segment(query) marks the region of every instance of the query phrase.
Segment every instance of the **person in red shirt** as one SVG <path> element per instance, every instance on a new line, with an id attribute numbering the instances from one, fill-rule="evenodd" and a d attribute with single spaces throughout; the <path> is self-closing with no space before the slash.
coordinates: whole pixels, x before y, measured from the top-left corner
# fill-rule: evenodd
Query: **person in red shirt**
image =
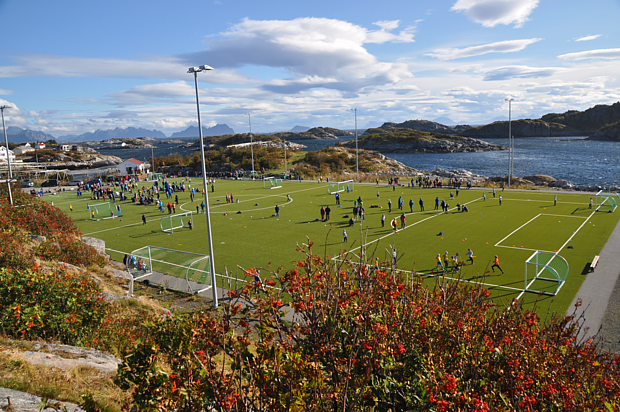
<path id="1" fill-rule="evenodd" d="M 491 267 L 492 271 L 494 272 L 495 267 L 496 267 L 500 270 L 502 274 L 504 273 L 500 266 L 499 265 L 499 259 L 497 255 L 495 255 L 494 259 L 494 263 Z"/>

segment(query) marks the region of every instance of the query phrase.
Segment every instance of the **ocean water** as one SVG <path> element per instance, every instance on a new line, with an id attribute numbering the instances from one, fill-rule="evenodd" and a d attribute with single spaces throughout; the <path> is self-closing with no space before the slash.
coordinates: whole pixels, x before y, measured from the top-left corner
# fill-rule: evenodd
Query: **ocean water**
<path id="1" fill-rule="evenodd" d="M 541 137 L 537 138 L 515 138 L 514 176 L 523 176 L 537 174 L 549 175 L 557 179 L 565 179 L 577 185 L 583 184 L 614 185 L 620 186 L 620 142 L 585 141 L 583 137 L 553 138 Z M 416 169 L 429 171 L 439 168 L 447 170 L 465 169 L 477 174 L 489 176 L 505 176 L 508 172 L 508 150 L 497 152 L 430 154 L 385 153 L 390 157 Z M 100 150 L 99 153 L 120 156 L 123 160 L 133 158 L 144 161 L 149 161 L 152 149 L 116 149 L 114 150 Z M 347 137 L 340 139 L 308 140 L 296 140 L 295 142 L 308 146 L 306 150 L 319 150 L 325 147 L 353 139 Z M 155 157 L 167 156 L 174 152 L 186 156 L 190 151 L 186 149 L 177 149 L 172 145 L 159 145 L 152 150 Z M 488 142 L 508 146 L 508 139 L 486 139 Z"/>

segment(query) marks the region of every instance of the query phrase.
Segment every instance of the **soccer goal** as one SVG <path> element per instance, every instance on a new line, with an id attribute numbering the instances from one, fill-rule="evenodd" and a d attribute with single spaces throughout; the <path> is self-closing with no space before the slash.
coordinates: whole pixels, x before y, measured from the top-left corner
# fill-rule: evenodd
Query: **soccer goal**
<path id="1" fill-rule="evenodd" d="M 173 233 L 175 229 L 188 228 L 192 219 L 192 212 L 186 212 L 180 214 L 163 216 L 160 220 L 160 225 L 163 232 L 169 233 Z"/>
<path id="2" fill-rule="evenodd" d="M 596 211 L 606 211 L 611 212 L 615 211 L 616 207 L 617 207 L 620 200 L 620 196 L 616 193 L 608 192 L 601 190 L 596 195 Z"/>
<path id="3" fill-rule="evenodd" d="M 264 188 L 269 189 L 281 188 L 282 186 L 282 179 L 273 177 L 267 177 L 263 179 L 264 187 Z"/>
<path id="4" fill-rule="evenodd" d="M 354 190 L 354 181 L 352 180 L 346 180 L 348 181 L 330 183 L 328 186 L 328 192 L 329 194 L 333 194 L 346 191 L 349 192 Z"/>
<path id="5" fill-rule="evenodd" d="M 149 282 L 171 289 L 192 294 L 199 293 L 212 288 L 209 266 L 209 256 L 188 252 L 150 246 L 146 246 L 132 252 L 126 259 L 126 268 L 132 276 L 132 282 L 130 286 L 130 293 L 133 293 L 133 281 L 148 278 Z"/>
<path id="6" fill-rule="evenodd" d="M 525 261 L 525 291 L 535 293 L 553 296 L 557 295 L 562 287 L 567 278 L 569 271 L 569 264 L 563 257 L 555 253 L 540 251 L 536 251 Z"/>
<path id="7" fill-rule="evenodd" d="M 90 219 L 93 220 L 98 221 L 106 219 L 112 219 L 117 217 L 117 211 L 116 206 L 113 202 L 104 203 L 89 205 Z"/>

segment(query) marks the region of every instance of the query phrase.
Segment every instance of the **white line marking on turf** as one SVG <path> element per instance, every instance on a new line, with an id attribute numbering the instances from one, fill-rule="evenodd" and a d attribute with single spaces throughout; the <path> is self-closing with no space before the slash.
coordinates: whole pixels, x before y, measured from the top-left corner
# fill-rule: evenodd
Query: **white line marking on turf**
<path id="1" fill-rule="evenodd" d="M 537 215 L 522 225 L 509 234 L 504 238 L 497 242 L 494 246 L 496 246 L 496 247 L 501 243 L 519 230 L 533 221 L 540 216 L 542 215 L 540 214 Z"/>

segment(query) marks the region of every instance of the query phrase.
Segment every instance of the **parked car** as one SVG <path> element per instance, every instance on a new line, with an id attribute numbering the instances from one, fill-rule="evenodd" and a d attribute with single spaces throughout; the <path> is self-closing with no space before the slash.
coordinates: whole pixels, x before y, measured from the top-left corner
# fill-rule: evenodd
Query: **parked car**
<path id="1" fill-rule="evenodd" d="M 84 183 L 80 180 L 76 180 L 78 181 L 71 181 L 66 183 L 65 186 L 79 186 L 83 184 Z"/>
<path id="2" fill-rule="evenodd" d="M 21 187 L 25 188 L 28 187 L 32 187 L 34 186 L 34 182 L 28 179 L 27 180 L 23 180 L 21 183 Z"/>
<path id="3" fill-rule="evenodd" d="M 44 181 L 41 185 L 41 187 L 54 187 L 59 185 L 57 179 L 51 179 Z"/>
<path id="4" fill-rule="evenodd" d="M 93 185 L 101 183 L 100 179 L 96 179 L 86 182 L 86 184 L 91 185 Z"/>

